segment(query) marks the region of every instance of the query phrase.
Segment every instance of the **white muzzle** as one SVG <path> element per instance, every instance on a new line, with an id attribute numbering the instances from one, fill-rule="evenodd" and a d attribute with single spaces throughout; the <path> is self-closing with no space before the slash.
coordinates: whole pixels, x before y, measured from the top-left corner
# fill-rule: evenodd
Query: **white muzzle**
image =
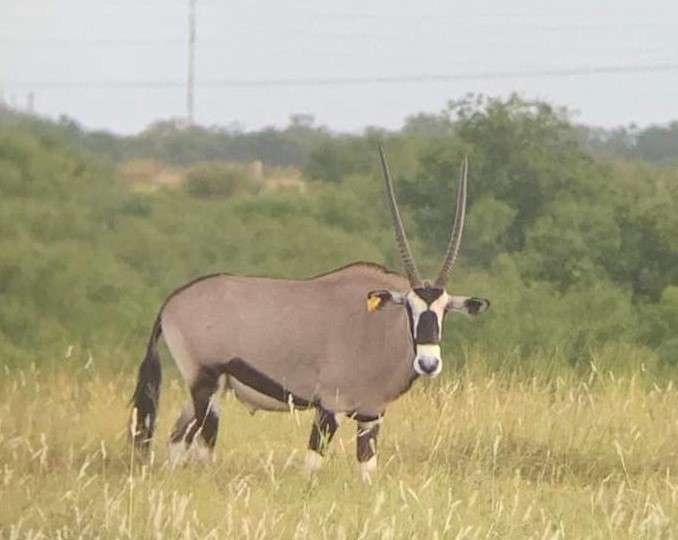
<path id="1" fill-rule="evenodd" d="M 435 377 L 440 374 L 442 368 L 441 349 L 439 344 L 420 344 L 416 346 L 416 356 L 414 362 L 414 369 L 417 374 L 424 376 Z"/>

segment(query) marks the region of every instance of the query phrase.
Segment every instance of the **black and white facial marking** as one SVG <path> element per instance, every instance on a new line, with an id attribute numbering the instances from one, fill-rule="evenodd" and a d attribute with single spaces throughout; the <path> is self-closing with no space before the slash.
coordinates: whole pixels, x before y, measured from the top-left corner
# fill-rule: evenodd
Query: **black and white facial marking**
<path id="1" fill-rule="evenodd" d="M 407 293 L 405 306 L 408 312 L 416 354 L 414 362 L 414 369 L 420 375 L 425 375 L 433 377 L 437 376 L 442 370 L 442 363 L 440 343 L 442 336 L 443 324 L 448 297 L 447 293 L 442 288 L 423 287 L 412 289 Z"/>
<path id="2" fill-rule="evenodd" d="M 412 289 L 404 294 L 399 292 L 385 290 L 373 291 L 368 294 L 368 310 L 373 311 L 381 308 L 389 302 L 403 305 L 407 311 L 410 329 L 415 349 L 415 356 L 413 367 L 417 374 L 433 377 L 439 375 L 442 370 L 442 360 L 440 343 L 442 339 L 442 330 L 445 316 L 449 311 L 464 313 L 468 315 L 476 315 L 486 310 L 490 304 L 486 299 L 449 295 L 444 289 L 427 286 Z"/>

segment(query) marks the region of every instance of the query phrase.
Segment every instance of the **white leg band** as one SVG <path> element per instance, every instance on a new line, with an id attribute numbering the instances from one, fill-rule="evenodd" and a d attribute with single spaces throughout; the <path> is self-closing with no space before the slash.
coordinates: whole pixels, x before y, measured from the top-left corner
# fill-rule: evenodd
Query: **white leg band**
<path id="1" fill-rule="evenodd" d="M 370 484 L 372 475 L 376 472 L 377 468 L 377 455 L 373 455 L 368 461 L 360 463 L 360 471 L 361 479 L 366 483 Z"/>
<path id="2" fill-rule="evenodd" d="M 323 457 L 319 453 L 309 449 L 307 452 L 305 460 L 305 468 L 308 474 L 313 474 L 319 470 L 322 465 Z"/>

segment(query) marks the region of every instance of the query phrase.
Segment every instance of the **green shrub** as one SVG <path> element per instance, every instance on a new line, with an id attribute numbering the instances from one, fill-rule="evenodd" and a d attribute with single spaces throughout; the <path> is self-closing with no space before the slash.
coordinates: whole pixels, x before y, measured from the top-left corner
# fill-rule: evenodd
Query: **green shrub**
<path id="1" fill-rule="evenodd" d="M 199 198 L 225 198 L 252 191 L 254 187 L 251 181 L 243 171 L 230 165 L 215 163 L 205 163 L 192 167 L 189 171 L 186 176 L 185 184 L 187 193 Z"/>

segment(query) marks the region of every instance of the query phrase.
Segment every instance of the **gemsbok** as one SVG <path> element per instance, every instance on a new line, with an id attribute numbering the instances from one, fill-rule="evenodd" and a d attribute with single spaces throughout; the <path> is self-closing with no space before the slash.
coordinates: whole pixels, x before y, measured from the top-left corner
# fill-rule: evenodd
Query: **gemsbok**
<path id="1" fill-rule="evenodd" d="M 199 278 L 174 291 L 163 303 L 155 320 L 132 400 L 131 434 L 136 446 L 147 450 L 154 431 L 162 370 L 156 344 L 162 336 L 190 391 L 190 398 L 171 433 L 171 455 L 180 456 L 196 448 L 209 457 L 216 443 L 219 420 L 218 397 L 227 388 L 251 410 L 281 411 L 314 408 L 316 412 L 308 446 L 306 468 L 312 473 L 320 467 L 323 455 L 341 420 L 349 417 L 357 422 L 357 458 L 363 479 L 368 480 L 376 468 L 376 444 L 379 427 L 388 404 L 407 391 L 419 376 L 435 377 L 442 371 L 441 342 L 444 318 L 449 311 L 476 315 L 489 308 L 489 300 L 448 294 L 445 287 L 459 251 L 466 209 L 468 159 L 463 160 L 457 194 L 455 219 L 441 271 L 433 283 L 421 279 L 406 237 L 384 151 L 379 148 L 386 193 L 405 276 L 373 263 L 358 262 L 306 280 L 277 279 L 216 274 Z"/>

